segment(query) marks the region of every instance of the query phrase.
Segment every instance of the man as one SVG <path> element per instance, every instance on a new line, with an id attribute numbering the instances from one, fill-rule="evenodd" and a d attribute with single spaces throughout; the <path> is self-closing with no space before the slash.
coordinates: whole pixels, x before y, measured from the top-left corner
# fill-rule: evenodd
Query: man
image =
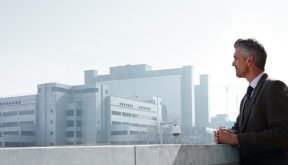
<path id="1" fill-rule="evenodd" d="M 216 143 L 238 145 L 239 146 L 240 152 L 241 164 L 259 164 L 288 165 L 288 87 L 282 82 L 268 79 L 268 75 L 264 72 L 267 55 L 265 49 L 260 43 L 253 39 L 249 39 L 245 40 L 239 39 L 234 44 L 235 51 L 234 56 L 234 60 L 232 64 L 236 70 L 236 76 L 240 78 L 245 78 L 249 82 L 249 86 L 247 92 L 243 98 L 240 105 L 240 112 L 234 125 L 231 129 L 227 129 L 221 126 L 214 134 Z"/>

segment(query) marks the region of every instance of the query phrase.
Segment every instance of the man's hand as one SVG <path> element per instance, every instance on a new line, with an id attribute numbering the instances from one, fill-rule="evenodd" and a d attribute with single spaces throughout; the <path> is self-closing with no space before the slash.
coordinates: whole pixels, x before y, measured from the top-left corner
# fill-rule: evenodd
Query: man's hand
<path id="1" fill-rule="evenodd" d="M 231 131 L 226 128 L 222 128 L 220 127 L 218 131 L 219 141 L 219 143 L 226 144 L 231 144 L 235 145 L 238 144 L 238 140 L 236 134 L 232 133 Z"/>
<path id="2" fill-rule="evenodd" d="M 219 135 L 218 130 L 216 131 L 214 131 L 214 141 L 216 144 L 220 144 L 219 137 Z"/>
<path id="3" fill-rule="evenodd" d="M 219 127 L 219 129 L 218 130 L 214 132 L 214 141 L 218 144 L 229 144 L 236 145 L 238 144 L 238 140 L 236 134 L 233 133 L 228 129 L 224 127 Z"/>

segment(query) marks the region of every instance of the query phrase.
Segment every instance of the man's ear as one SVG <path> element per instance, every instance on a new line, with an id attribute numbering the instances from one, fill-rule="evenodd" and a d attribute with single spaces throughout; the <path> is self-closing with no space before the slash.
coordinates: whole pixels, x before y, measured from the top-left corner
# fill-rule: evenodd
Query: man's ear
<path id="1" fill-rule="evenodd" d="M 253 56 L 251 55 L 250 55 L 247 60 L 248 65 L 251 65 L 255 63 L 255 60 Z"/>

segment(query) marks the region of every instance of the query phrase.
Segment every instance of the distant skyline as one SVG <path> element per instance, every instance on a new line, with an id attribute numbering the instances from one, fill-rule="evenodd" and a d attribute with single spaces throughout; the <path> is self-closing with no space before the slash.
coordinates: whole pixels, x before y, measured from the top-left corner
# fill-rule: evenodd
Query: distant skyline
<path id="1" fill-rule="evenodd" d="M 220 1 L 208 0 L 181 0 L 177 1 L 167 0 L 125 1 L 109 0 L 105 1 L 93 0 L 76 1 L 58 0 L 46 1 L 22 0 L 12 0 L 10 1 L 0 1 L 0 73 L 1 77 L 0 90 L 0 96 L 19 95 L 29 93 L 36 93 L 37 84 L 52 82 L 75 85 L 84 83 L 83 72 L 90 69 L 98 70 L 99 74 L 108 74 L 110 67 L 131 64 L 148 64 L 155 70 L 173 68 L 177 68 L 188 65 L 194 66 L 196 81 L 199 74 L 209 74 L 211 78 L 211 95 L 210 116 L 220 113 L 228 113 L 231 117 L 238 113 L 236 108 L 230 108 L 238 103 L 233 97 L 241 98 L 247 85 L 246 80 L 236 78 L 234 69 L 231 65 L 234 51 L 233 44 L 239 38 L 253 37 L 264 45 L 268 54 L 266 71 L 271 77 L 280 79 L 288 84 L 288 78 L 284 71 L 288 70 L 285 59 L 286 45 L 288 34 L 288 12 L 287 8 L 288 2 L 281 0 L 270 1 L 266 0 L 243 1 L 225 0 Z"/>

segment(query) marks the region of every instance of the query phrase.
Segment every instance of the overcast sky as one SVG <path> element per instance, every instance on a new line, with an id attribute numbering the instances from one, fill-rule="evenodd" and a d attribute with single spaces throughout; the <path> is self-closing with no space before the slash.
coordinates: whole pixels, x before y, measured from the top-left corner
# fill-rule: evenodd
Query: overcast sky
<path id="1" fill-rule="evenodd" d="M 51 82 L 56 82 L 73 85 L 83 84 L 83 71 L 89 69 L 95 69 L 100 74 L 108 74 L 109 67 L 130 64 L 148 64 L 154 69 L 178 68 L 187 65 L 195 66 L 196 79 L 199 74 L 209 74 L 211 78 L 211 116 L 220 113 L 238 114 L 238 110 L 228 107 L 237 103 L 230 94 L 241 98 L 247 84 L 246 80 L 235 78 L 234 69 L 231 65 L 234 51 L 233 44 L 239 38 L 255 38 L 265 46 L 268 56 L 266 67 L 266 71 L 271 77 L 281 79 L 288 84 L 288 77 L 285 73 L 288 69 L 287 61 L 284 60 L 287 55 L 288 25 L 288 3 L 284 0 L 244 0 L 240 1 L 226 0 L 110 0 L 0 0 L 0 96 L 5 96 L 32 93 L 36 93 L 37 84 Z M 229 95 L 224 88 L 228 86 Z"/>

